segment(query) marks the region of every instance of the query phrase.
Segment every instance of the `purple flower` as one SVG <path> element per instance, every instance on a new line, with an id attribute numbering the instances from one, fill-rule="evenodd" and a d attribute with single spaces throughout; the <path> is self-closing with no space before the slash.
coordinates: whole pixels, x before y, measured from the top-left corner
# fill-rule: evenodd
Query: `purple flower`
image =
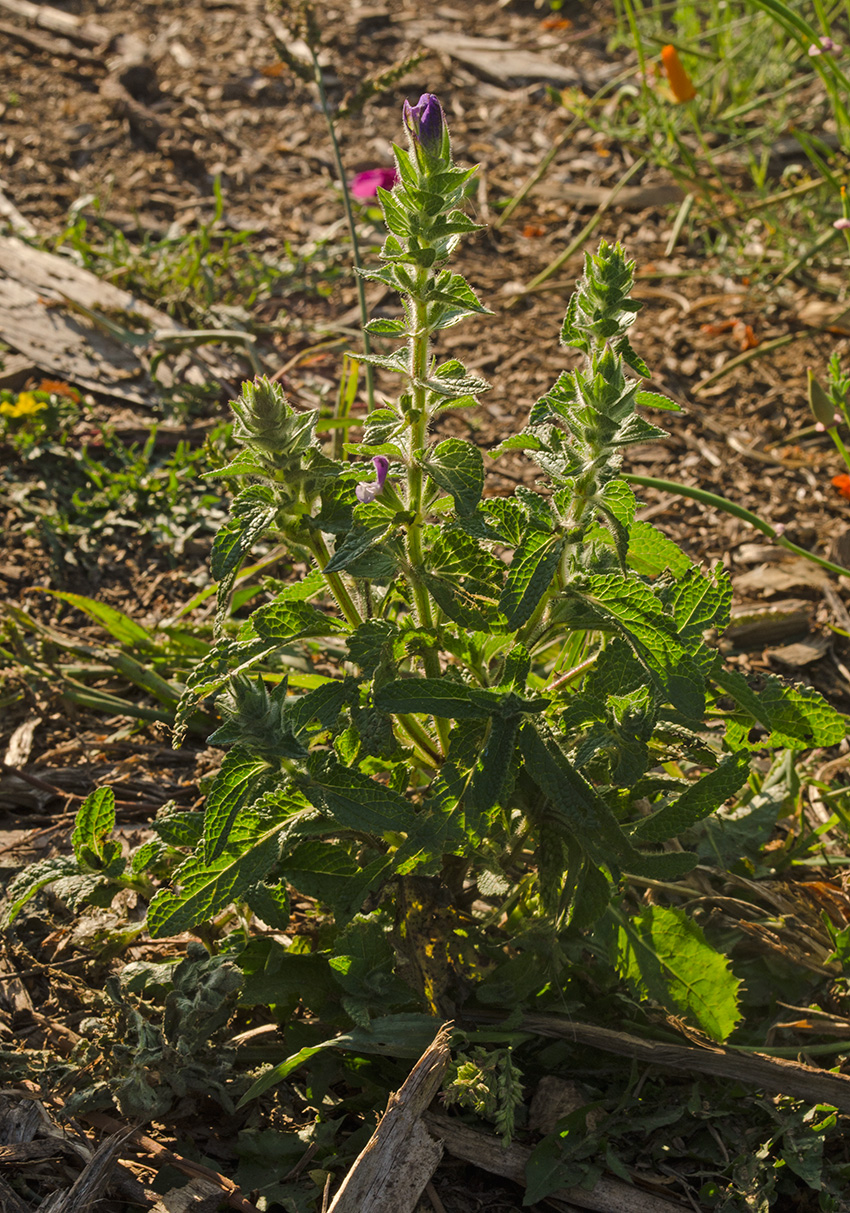
<path id="1" fill-rule="evenodd" d="M 399 179 L 395 168 L 374 168 L 362 172 L 356 175 L 349 184 L 350 194 L 360 200 L 368 200 L 376 197 L 378 187 L 388 190 L 392 189 Z"/>
<path id="2" fill-rule="evenodd" d="M 841 49 L 840 45 L 836 44 L 829 36 L 821 36 L 819 39 L 819 44 L 813 44 L 809 46 L 808 53 L 810 57 L 816 57 L 822 54 L 838 53 Z"/>
<path id="3" fill-rule="evenodd" d="M 850 218 L 843 217 L 833 221 L 833 227 L 838 230 L 850 229 Z"/>
<path id="4" fill-rule="evenodd" d="M 386 481 L 389 465 L 389 461 L 386 456 L 378 455 L 373 457 L 372 461 L 376 471 L 376 480 L 360 482 L 356 485 L 355 492 L 358 501 L 365 504 L 375 500 L 382 491 Z"/>
<path id="5" fill-rule="evenodd" d="M 414 148 L 423 155 L 426 161 L 440 161 L 448 152 L 448 135 L 442 106 L 435 95 L 426 93 L 421 95 L 418 103 L 413 107 L 406 99 L 403 106 L 403 118 Z"/>

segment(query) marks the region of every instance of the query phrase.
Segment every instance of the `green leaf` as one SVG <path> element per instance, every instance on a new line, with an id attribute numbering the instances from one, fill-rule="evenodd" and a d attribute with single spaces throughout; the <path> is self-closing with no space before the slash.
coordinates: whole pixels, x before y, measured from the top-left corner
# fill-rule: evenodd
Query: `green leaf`
<path id="1" fill-rule="evenodd" d="M 104 841 L 114 828 L 115 822 L 115 800 L 113 790 L 107 786 L 94 791 L 86 798 L 77 813 L 72 834 L 72 843 L 77 861 L 82 865 L 88 866 L 83 857 L 85 847 L 102 862 L 104 858 Z"/>
<path id="2" fill-rule="evenodd" d="M 752 717 L 769 731 L 769 737 L 752 742 L 749 738 L 749 725 L 732 719 L 727 723 L 727 744 L 735 748 L 739 746 L 756 749 L 768 746 L 772 748 L 810 748 L 814 746 L 826 747 L 839 744 L 847 734 L 846 718 L 827 703 L 816 690 L 799 684 L 787 685 L 772 675 L 765 675 L 760 692 L 752 691 L 741 672 L 724 666 L 719 659 L 710 673 L 711 679 L 738 702 Z"/>
<path id="3" fill-rule="evenodd" d="M 725 756 L 716 769 L 703 776 L 673 802 L 641 821 L 634 830 L 633 837 L 645 841 L 659 841 L 678 835 L 715 811 L 730 797 L 737 793 L 748 780 L 751 758 L 747 751 Z"/>
<path id="4" fill-rule="evenodd" d="M 437 603 L 448 617 L 465 628 L 485 631 L 495 627 L 497 602 L 504 577 L 504 565 L 466 533 L 443 529 L 426 557 L 431 569 L 422 578 Z"/>
<path id="5" fill-rule="evenodd" d="M 382 711 L 393 713 L 418 713 L 450 719 L 487 719 L 493 709 L 472 701 L 473 688 L 466 684 L 444 679 L 435 679 L 413 677 L 386 683 L 376 690 L 374 696 L 375 705 Z"/>
<path id="6" fill-rule="evenodd" d="M 338 572 L 347 569 L 382 541 L 390 529 L 390 524 L 382 523 L 378 525 L 366 527 L 356 526 L 346 534 L 342 542 L 325 568 L 325 573 Z"/>
<path id="7" fill-rule="evenodd" d="M 513 630 L 518 628 L 529 619 L 548 589 L 557 570 L 565 542 L 563 536 L 538 530 L 529 530 L 522 540 L 514 555 L 499 602 L 499 610 L 506 616 L 508 627 Z"/>
<path id="8" fill-rule="evenodd" d="M 147 919 L 148 930 L 153 939 L 177 935 L 209 920 L 234 901 L 242 899 L 247 889 L 265 877 L 277 859 L 279 847 L 278 833 L 279 825 L 256 837 L 242 853 L 221 855 L 209 863 L 200 855 L 193 855 L 176 871 L 174 879 L 179 891 L 160 889 L 149 904 Z"/>
<path id="9" fill-rule="evenodd" d="M 657 393 L 641 389 L 636 393 L 635 402 L 637 405 L 659 409 L 667 411 L 682 412 L 681 407 L 672 400 L 665 396 Z"/>
<path id="10" fill-rule="evenodd" d="M 660 676 L 661 686 L 671 703 L 691 719 L 702 719 L 705 703 L 704 680 L 678 639 L 673 622 L 649 587 L 636 580 L 616 573 L 589 577 L 589 591 L 581 595 L 612 622 L 630 644 L 647 667 Z"/>
<path id="11" fill-rule="evenodd" d="M 258 635 L 265 641 L 274 642 L 276 646 L 288 643 L 296 639 L 332 635 L 346 630 L 348 625 L 341 619 L 305 602 L 282 600 L 278 599 L 259 608 L 252 613 L 250 621 Z"/>
<path id="12" fill-rule="evenodd" d="M 626 481 L 616 478 L 605 485 L 596 500 L 596 504 L 605 517 L 614 536 L 615 544 L 621 565 L 625 565 L 628 548 L 631 527 L 634 521 L 636 502 L 634 493 Z"/>
<path id="13" fill-rule="evenodd" d="M 740 983 L 729 970 L 727 957 L 717 952 L 708 944 L 700 927 L 680 909 L 650 906 L 628 920 L 617 915 L 619 925 L 617 966 L 620 972 L 643 997 L 649 997 L 674 1014 L 682 1016 L 717 1041 L 725 1041 L 740 1019 L 737 994 Z"/>
<path id="14" fill-rule="evenodd" d="M 474 513 L 481 498 L 484 481 L 483 457 L 479 448 L 461 439 L 451 438 L 440 443 L 420 460 L 421 465 L 440 488 L 452 495 L 458 515 Z"/>
<path id="15" fill-rule="evenodd" d="M 630 567 L 642 575 L 654 578 L 668 569 L 677 578 L 682 577 L 692 565 L 690 560 L 677 544 L 646 521 L 636 520 L 632 526 L 627 559 Z"/>
<path id="16" fill-rule="evenodd" d="M 78 608 L 106 630 L 118 643 L 127 647 L 150 649 L 154 647 L 154 642 L 150 633 L 124 613 L 106 604 L 78 594 L 42 589 L 41 591 Z"/>
<path id="17" fill-rule="evenodd" d="M 254 792 L 261 777 L 272 769 L 264 759 L 256 757 L 238 745 L 228 752 L 216 777 L 205 810 L 204 835 L 204 856 L 207 863 L 216 859 L 227 845 L 230 828 L 236 816 Z"/>
<path id="18" fill-rule="evenodd" d="M 626 836 L 612 811 L 596 790 L 575 768 L 552 740 L 543 737 L 535 726 L 526 721 L 519 734 L 519 744 L 527 773 L 545 795 L 553 810 L 555 824 L 578 842 L 597 863 L 657 879 L 671 879 L 692 869 L 697 857 L 689 852 L 650 854 L 640 853 Z"/>
<path id="19" fill-rule="evenodd" d="M 380 836 L 387 832 L 410 832 L 416 825 L 416 815 L 413 806 L 405 797 L 357 770 L 344 768 L 330 756 L 316 755 L 310 765 L 311 781 L 304 786 L 303 793 L 311 803 L 329 814 L 343 827 Z"/>
<path id="20" fill-rule="evenodd" d="M 287 704 L 286 717 L 296 735 L 302 732 L 315 719 L 323 729 L 332 727 L 336 722 L 344 706 L 356 697 L 358 682 L 353 678 L 347 677 L 334 679 L 319 686 Z"/>
<path id="21" fill-rule="evenodd" d="M 6 929 L 12 924 L 28 901 L 42 888 L 61 879 L 79 874 L 78 864 L 75 858 L 68 856 L 58 856 L 52 858 L 40 860 L 28 865 L 16 874 L 6 889 L 6 902 L 0 922 L 0 927 Z"/>
<path id="22" fill-rule="evenodd" d="M 232 516 L 216 535 L 213 546 L 210 565 L 213 578 L 219 582 L 217 619 L 221 621 L 241 562 L 253 546 L 272 525 L 277 513 L 277 503 L 273 490 L 267 485 L 251 485 L 241 491 L 231 505 Z"/>
<path id="23" fill-rule="evenodd" d="M 732 596 L 732 584 L 728 573 L 718 564 L 709 578 L 693 565 L 684 575 L 678 578 L 671 602 L 679 638 L 688 651 L 695 654 L 703 647 L 703 635 L 706 630 L 714 628 L 721 632 L 729 625 Z"/>

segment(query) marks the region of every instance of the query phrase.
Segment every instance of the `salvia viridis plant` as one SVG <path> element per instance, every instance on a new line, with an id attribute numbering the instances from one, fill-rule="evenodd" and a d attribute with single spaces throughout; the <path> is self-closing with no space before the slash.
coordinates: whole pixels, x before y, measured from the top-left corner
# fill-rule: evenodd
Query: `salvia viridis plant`
<path id="1" fill-rule="evenodd" d="M 518 486 L 512 496 L 485 495 L 485 459 L 471 441 L 432 438 L 432 424 L 444 410 L 471 406 L 489 386 L 455 359 L 435 359 L 434 336 L 487 310 L 449 260 L 462 237 L 478 229 L 461 208 L 471 170 L 454 165 L 444 112 L 434 95 L 403 107 L 408 148 L 394 147 L 398 184 L 378 191 L 388 231 L 379 265 L 364 276 L 398 292 L 404 311 L 367 326 L 388 351 L 371 357 L 388 393 L 337 461 L 315 437 L 316 412 L 293 409 L 278 384 L 259 377 L 233 403 L 240 454 L 220 472 L 240 485 L 213 548 L 212 571 L 218 585 L 217 642 L 188 676 L 176 726 L 179 740 L 198 705 L 215 697 L 222 723 L 208 740 L 226 752 L 202 813 L 165 813 L 152 824 L 157 835 L 129 863 L 103 839 L 112 821 L 106 801 L 82 814 L 62 879 L 89 881 L 103 905 L 106 885 L 154 889 L 146 924 L 155 938 L 194 930 L 213 949 L 238 936 L 253 914 L 276 932 L 289 925 L 291 900 L 316 907 L 310 947 L 326 956 L 346 1013 L 361 1029 L 386 1012 L 448 1014 L 475 1000 L 506 1011 L 543 992 L 563 990 L 569 963 L 563 941 L 595 927 L 609 963 L 651 988 L 619 902 L 626 879 L 680 881 L 698 862 L 681 838 L 743 788 L 755 749 L 836 744 L 844 735 L 843 720 L 813 691 L 766 675 L 755 689 L 705 639 L 728 623 L 732 587 L 723 569 L 702 570 L 651 524 L 636 519 L 636 497 L 620 471 L 627 447 L 666 436 L 639 409 L 678 411 L 675 404 L 641 385 L 650 373 L 628 338 L 640 305 L 631 298 L 634 266 L 620 246 L 600 243 L 567 306 L 560 342 L 581 357 L 532 408 L 526 426 L 495 451 L 523 449 L 539 470 L 534 488 Z M 271 542 L 287 546 L 296 572 L 288 581 L 266 580 L 263 605 L 237 618 L 230 599 L 239 569 L 256 547 Z M 659 910 L 651 922 L 725 965 L 681 910 Z M 720 1038 L 736 1023 L 690 992 L 675 1007 Z M 33 866 L 13 893 L 14 913 L 49 875 Z M 264 988 L 263 1001 L 289 1004 Z"/>

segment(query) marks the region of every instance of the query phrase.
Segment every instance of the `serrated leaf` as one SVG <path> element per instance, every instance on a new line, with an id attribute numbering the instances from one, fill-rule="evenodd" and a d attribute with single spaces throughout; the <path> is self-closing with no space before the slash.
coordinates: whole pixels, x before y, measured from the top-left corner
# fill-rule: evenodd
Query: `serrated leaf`
<path id="1" fill-rule="evenodd" d="M 668 432 L 653 425 L 644 418 L 637 414 L 632 414 L 620 425 L 611 441 L 612 446 L 625 446 L 645 443 L 669 437 Z"/>
<path id="2" fill-rule="evenodd" d="M 365 327 L 366 331 L 374 335 L 402 335 L 405 331 L 405 322 L 401 319 L 397 319 L 382 317 L 377 317 L 368 321 Z"/>
<path id="3" fill-rule="evenodd" d="M 174 879 L 179 891 L 161 889 L 156 893 L 148 908 L 147 925 L 150 935 L 155 938 L 177 935 L 209 920 L 235 900 L 241 899 L 247 889 L 265 877 L 277 859 L 279 846 L 278 826 L 263 835 L 258 836 L 247 849 L 237 855 L 227 854 L 208 862 L 200 855 L 193 855 L 176 871 Z"/>
<path id="4" fill-rule="evenodd" d="M 667 411 L 682 412 L 681 406 L 669 398 L 661 394 L 641 389 L 637 393 L 635 397 L 635 403 L 641 406 L 654 408 Z"/>
<path id="5" fill-rule="evenodd" d="M 748 779 L 751 759 L 749 753 L 743 751 L 738 753 L 725 756 L 715 769 L 699 779 L 674 801 L 640 822 L 633 831 L 633 837 L 642 841 L 659 842 L 683 832 L 715 811 L 730 797 L 739 791 Z"/>
<path id="6" fill-rule="evenodd" d="M 384 684 L 374 692 L 374 704 L 382 711 L 393 713 L 415 713 L 459 720 L 476 720 L 487 719 L 494 709 L 498 696 L 493 701 L 492 706 L 472 701 L 472 688 L 466 684 L 443 679 L 416 678 L 400 679 Z"/>
<path id="7" fill-rule="evenodd" d="M 741 1018 L 737 995 L 740 983 L 730 970 L 728 959 L 710 946 L 698 925 L 679 908 L 648 906 L 632 918 L 619 920 L 617 967 L 622 975 L 631 982 L 641 995 L 653 999 L 673 1014 L 680 1015 L 718 1042 L 725 1041 Z"/>
<path id="8" fill-rule="evenodd" d="M 677 637 L 672 621 L 647 585 L 620 574 L 592 575 L 588 580 L 588 590 L 583 596 L 614 623 L 647 666 L 661 677 L 664 690 L 672 703 L 691 719 L 702 718 L 705 701 L 704 680 Z"/>
<path id="9" fill-rule="evenodd" d="M 228 752 L 216 777 L 206 805 L 204 827 L 204 861 L 210 863 L 218 857 L 227 845 L 230 828 L 236 816 L 255 791 L 260 777 L 272 769 L 264 759 L 258 758 L 242 747 L 236 746 Z"/>
<path id="10" fill-rule="evenodd" d="M 161 813 L 150 823 L 163 842 L 173 847 L 187 847 L 194 848 L 201 841 L 203 834 L 204 814 L 198 811 L 175 811 L 177 812 Z"/>
<path id="11" fill-rule="evenodd" d="M 349 658 L 360 667 L 364 675 L 371 676 L 385 656 L 391 655 L 393 643 L 400 634 L 399 626 L 392 621 L 379 619 L 367 619 L 356 628 L 347 639 Z"/>
<path id="12" fill-rule="evenodd" d="M 677 578 L 683 577 L 692 565 L 691 561 L 675 542 L 644 520 L 635 520 L 631 530 L 627 559 L 629 566 L 643 576 L 656 577 L 667 569 Z"/>
<path id="13" fill-rule="evenodd" d="M 718 565 L 708 577 L 693 565 L 685 574 L 679 577 L 670 600 L 679 637 L 686 649 L 695 655 L 703 646 L 703 635 L 708 629 L 715 628 L 722 633 L 729 623 L 732 595 L 732 585 L 728 572 Z"/>
<path id="14" fill-rule="evenodd" d="M 529 530 L 515 552 L 499 601 L 499 610 L 506 616 L 508 627 L 513 630 L 523 625 L 531 616 L 549 587 L 558 568 L 565 542 L 563 536 L 538 530 Z"/>
<path id="15" fill-rule="evenodd" d="M 269 883 L 260 881 L 245 888 L 242 898 L 248 905 L 252 912 L 259 916 L 266 925 L 274 930 L 285 930 L 289 924 L 290 916 L 290 904 L 288 888 L 285 882 Z"/>
<path id="16" fill-rule="evenodd" d="M 279 645 L 307 637 L 327 636 L 347 630 L 348 625 L 341 619 L 305 602 L 282 600 L 278 599 L 257 609 L 251 616 L 251 624 L 262 639 Z"/>
<path id="17" fill-rule="evenodd" d="M 104 841 L 114 828 L 115 822 L 115 799 L 113 790 L 107 786 L 96 790 L 87 796 L 77 813 L 72 834 L 72 843 L 77 861 L 82 864 L 84 848 L 88 848 L 99 861 L 104 861 Z"/>
<path id="18" fill-rule="evenodd" d="M 217 622 L 220 626 L 239 567 L 254 545 L 272 525 L 277 513 L 277 503 L 272 489 L 264 485 L 251 485 L 240 492 L 231 507 L 232 516 L 218 532 L 214 540 L 210 564 L 212 577 L 219 582 Z"/>
<path id="19" fill-rule="evenodd" d="M 440 488 L 451 494 L 458 514 L 473 514 L 481 498 L 484 481 L 483 457 L 479 448 L 463 440 L 451 438 L 440 443 L 420 460 L 421 465 Z"/>
<path id="20" fill-rule="evenodd" d="M 309 691 L 287 705 L 287 719 L 296 735 L 305 729 L 313 720 L 317 720 L 321 728 L 328 728 L 335 724 L 343 707 L 356 696 L 357 680 L 353 678 L 337 678 Z"/>
<path id="21" fill-rule="evenodd" d="M 380 543 L 390 529 L 389 523 L 380 524 L 366 527 L 356 526 L 346 534 L 343 540 L 324 569 L 326 573 L 342 571 L 348 569 Z"/>
<path id="22" fill-rule="evenodd" d="M 45 886 L 64 878 L 78 874 L 79 870 L 76 859 L 69 856 L 58 856 L 52 858 L 40 860 L 30 864 L 16 874 L 6 889 L 6 902 L 0 922 L 0 927 L 6 929 L 12 924 L 28 901 Z"/>
<path id="23" fill-rule="evenodd" d="M 755 749 L 767 746 L 774 748 L 810 748 L 814 746 L 826 747 L 839 744 L 847 734 L 846 718 L 829 705 L 817 691 L 801 684 L 787 685 L 772 675 L 765 676 L 763 688 L 758 693 L 751 689 L 743 675 L 717 661 L 710 675 L 713 681 L 736 700 L 754 719 L 769 730 L 769 737 L 750 743 L 748 725 L 732 720 L 727 724 L 727 744 Z"/>
<path id="24" fill-rule="evenodd" d="M 425 584 L 437 603 L 449 618 L 466 628 L 485 631 L 496 624 L 497 601 L 504 577 L 504 565 L 472 538 L 462 532 L 442 530 L 427 556 L 430 570 L 424 574 Z"/>
<path id="25" fill-rule="evenodd" d="M 651 372 L 645 361 L 637 354 L 631 346 L 627 338 L 623 337 L 615 346 L 616 352 L 621 356 L 628 366 L 632 368 L 639 375 L 643 378 L 651 378 Z"/>
<path id="26" fill-rule="evenodd" d="M 311 764 L 312 781 L 303 788 L 304 795 L 312 804 L 328 813 L 343 827 L 380 836 L 387 832 L 411 832 L 417 823 L 413 805 L 395 791 L 355 769 L 347 769 L 338 764 L 332 757 L 317 757 Z"/>
<path id="27" fill-rule="evenodd" d="M 697 857 L 690 852 L 645 854 L 638 851 L 626 836 L 611 809 L 595 789 L 575 768 L 552 740 L 543 737 L 534 725 L 525 722 L 519 733 L 519 746 L 525 762 L 525 770 L 550 802 L 560 828 L 577 841 L 597 863 L 657 879 L 672 879 L 692 869 Z"/>

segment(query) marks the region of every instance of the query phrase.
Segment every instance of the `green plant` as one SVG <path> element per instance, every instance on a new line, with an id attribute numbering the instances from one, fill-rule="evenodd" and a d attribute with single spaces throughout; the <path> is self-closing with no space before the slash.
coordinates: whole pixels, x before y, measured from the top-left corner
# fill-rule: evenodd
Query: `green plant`
<path id="1" fill-rule="evenodd" d="M 215 692 L 224 721 L 210 740 L 228 750 L 208 800 L 203 837 L 149 907 L 148 928 L 160 937 L 208 923 L 237 900 L 268 921 L 286 923 L 288 886 L 320 898 L 342 930 L 369 900 L 426 1009 L 449 1011 L 476 962 L 466 908 L 484 886 L 509 915 L 521 889 L 523 914 L 559 930 L 587 928 L 600 919 L 624 874 L 671 880 L 691 869 L 695 855 L 658 846 L 709 815 L 746 782 L 753 747 L 834 743 L 843 736 L 843 721 L 814 692 L 769 678 L 758 695 L 702 639 L 707 628 L 726 625 L 731 589 L 721 569 L 705 575 L 651 525 L 634 521 L 635 497 L 619 472 L 624 447 L 663 435 L 635 410 L 676 407 L 625 372 L 650 373 L 627 340 L 638 305 L 631 298 L 632 266 L 618 246 L 600 245 L 568 307 L 561 338 L 585 358 L 533 407 L 527 428 L 499 448 L 526 450 L 541 468 L 541 493 L 520 486 L 510 498 L 482 497 L 485 477 L 481 451 L 458 438 L 428 445 L 428 422 L 445 407 L 461 407 L 486 387 L 455 360 L 436 366 L 429 351 L 431 334 L 484 310 L 467 283 L 445 265 L 460 236 L 476 227 L 457 207 L 468 173 L 451 163 L 447 130 L 437 100 L 427 95 L 405 112 L 411 151 L 395 148 L 401 185 L 379 195 L 390 231 L 374 279 L 403 293 L 405 319 L 372 321 L 371 331 L 405 343 L 371 362 L 402 379 L 397 404 L 370 413 L 362 442 L 346 443 L 348 453 L 373 460 L 376 479 L 363 479 L 362 466 L 330 459 L 313 437 L 314 414 L 294 412 L 277 385 L 258 379 L 234 402 L 241 453 L 224 472 L 248 479 L 215 543 L 211 568 L 219 583 L 219 641 L 189 677 L 177 725 Z M 237 629 L 228 620 L 228 597 L 241 562 L 267 533 L 314 565 L 308 577 L 281 588 Z M 276 652 L 311 652 L 318 645 L 337 670 L 304 695 L 249 672 Z"/>

